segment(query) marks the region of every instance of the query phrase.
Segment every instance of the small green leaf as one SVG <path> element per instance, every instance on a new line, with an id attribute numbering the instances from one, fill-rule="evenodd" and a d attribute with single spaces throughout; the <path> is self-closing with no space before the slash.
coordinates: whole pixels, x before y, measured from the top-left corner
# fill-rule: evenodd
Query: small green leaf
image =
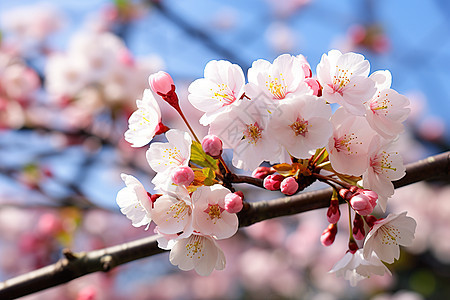
<path id="1" fill-rule="evenodd" d="M 191 162 L 195 164 L 200 167 L 204 167 L 211 168 L 212 172 L 218 169 L 217 160 L 206 154 L 203 150 L 201 144 L 195 141 L 193 141 L 191 147 L 191 156 L 190 158 Z"/>

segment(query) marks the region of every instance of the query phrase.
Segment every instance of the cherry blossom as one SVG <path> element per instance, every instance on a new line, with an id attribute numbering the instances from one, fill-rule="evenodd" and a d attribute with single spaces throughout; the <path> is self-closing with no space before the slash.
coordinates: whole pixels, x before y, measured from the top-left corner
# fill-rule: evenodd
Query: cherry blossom
<path id="1" fill-rule="evenodd" d="M 155 186 L 156 189 L 161 188 L 171 182 L 171 174 L 177 167 L 184 166 L 188 166 L 190 157 L 192 140 L 188 133 L 177 129 L 173 129 L 166 132 L 167 143 L 152 143 L 146 153 L 147 160 L 151 168 L 157 173 L 152 182 Z"/>
<path id="2" fill-rule="evenodd" d="M 373 252 L 368 258 L 364 258 L 362 249 L 358 249 L 355 253 L 350 252 L 350 251 L 345 254 L 343 258 L 334 265 L 330 273 L 335 273 L 339 277 L 344 277 L 344 279 L 349 280 L 351 286 L 355 286 L 359 281 L 369 277 L 372 275 L 378 275 L 382 276 L 386 273 L 391 274 L 389 270 Z"/>
<path id="3" fill-rule="evenodd" d="M 281 148 L 279 144 L 273 142 L 273 136 L 268 133 L 267 128 L 269 122 L 270 110 L 274 111 L 273 106 L 261 99 L 255 100 L 241 99 L 234 109 L 217 117 L 210 125 L 209 134 L 213 134 L 217 136 L 222 140 L 224 148 L 233 149 L 233 158 L 232 162 L 235 167 L 246 170 L 253 170 L 257 167 L 264 161 L 272 160 L 280 156 Z"/>
<path id="4" fill-rule="evenodd" d="M 363 181 L 362 179 L 363 186 L 376 192 L 379 196 L 378 203 L 380 207 L 383 211 L 386 211 L 387 199 L 394 194 L 394 187 L 392 182 L 401 178 L 405 175 L 405 168 L 402 157 L 398 152 L 394 152 L 389 150 L 392 146 L 384 140 L 376 136 L 372 141 L 369 148 L 368 163 L 368 168 L 362 175 Z"/>
<path id="5" fill-rule="evenodd" d="M 169 259 L 172 264 L 179 267 L 182 270 L 186 271 L 194 269 L 199 275 L 206 276 L 210 274 L 214 269 L 219 270 L 224 270 L 226 262 L 225 255 L 216 242 L 212 237 L 198 234 L 192 234 L 190 237 L 177 240 L 171 249 Z"/>
<path id="6" fill-rule="evenodd" d="M 333 103 L 337 103 L 344 107 L 350 113 L 361 116 L 365 115 L 365 108 L 363 103 L 369 100 L 373 96 L 376 91 L 374 81 L 369 78 L 370 66 L 369 62 L 360 54 L 350 52 L 343 54 L 337 50 L 331 50 L 327 54 L 323 54 L 320 62 L 317 67 L 317 76 L 320 83 L 323 88 L 322 94 L 326 101 Z"/>
<path id="7" fill-rule="evenodd" d="M 230 110 L 242 95 L 244 91 L 245 79 L 242 69 L 238 65 L 222 60 L 218 61 L 212 60 L 205 67 L 204 74 L 204 78 L 196 79 L 188 88 L 189 94 L 188 98 L 191 104 L 196 108 L 205 113 L 200 120 L 200 124 L 205 125 L 209 124 L 219 115 Z"/>
<path id="8" fill-rule="evenodd" d="M 161 234 L 174 235 L 178 238 L 188 237 L 193 231 L 192 225 L 193 219 L 193 206 L 188 192 L 184 186 L 177 186 L 172 190 L 158 198 L 154 203 L 154 207 L 152 213 L 152 218 L 157 227 L 158 232 Z"/>
<path id="9" fill-rule="evenodd" d="M 151 222 L 152 204 L 150 198 L 147 193 L 143 185 L 133 176 L 122 173 L 121 176 L 122 180 L 126 183 L 126 187 L 121 189 L 117 194 L 116 201 L 122 213 L 126 215 L 126 217 L 132 221 L 132 225 L 136 227 L 147 225 Z"/>
<path id="10" fill-rule="evenodd" d="M 370 142 L 376 133 L 369 125 L 364 117 L 355 116 L 348 113 L 342 108 L 339 108 L 333 115 L 331 119 L 334 129 L 334 131 L 328 142 L 327 149 L 329 155 L 329 159 L 334 170 L 340 173 L 359 176 L 367 170 L 369 164 L 368 161 L 368 153 Z"/>
<path id="11" fill-rule="evenodd" d="M 225 197 L 232 192 L 228 189 L 218 184 L 211 186 L 200 186 L 192 195 L 192 201 L 194 205 L 194 229 L 203 234 L 213 236 L 218 239 L 228 238 L 234 235 L 238 228 L 238 219 L 236 213 L 229 213 L 225 208 Z"/>
<path id="12" fill-rule="evenodd" d="M 305 59 L 295 57 L 288 54 L 283 54 L 278 57 L 271 63 L 262 59 L 253 62 L 252 66 L 248 71 L 248 77 L 249 85 L 245 87 L 246 93 L 251 99 L 258 98 L 261 91 L 268 98 L 274 100 L 282 100 L 293 94 L 299 94 L 312 93 L 308 86 L 304 81 L 306 77 L 304 72 Z"/>
<path id="13" fill-rule="evenodd" d="M 400 214 L 389 214 L 385 219 L 381 219 L 376 222 L 369 232 L 364 243 L 364 257 L 369 257 L 373 252 L 383 261 L 389 263 L 393 263 L 395 259 L 399 259 L 400 253 L 399 246 L 411 246 L 413 241 L 416 227 L 416 222 L 413 218 L 406 216 L 407 212 L 404 212 Z"/>
<path id="14" fill-rule="evenodd" d="M 161 117 L 161 112 L 157 102 L 152 93 L 149 89 L 145 89 L 143 95 L 142 100 L 136 100 L 136 104 L 138 108 L 129 118 L 129 129 L 125 133 L 125 140 L 130 143 L 132 147 L 141 147 L 147 144 L 152 140 L 156 133 L 160 129 Z"/>
<path id="15" fill-rule="evenodd" d="M 274 113 L 270 121 L 268 130 L 273 138 L 277 141 L 293 156 L 299 158 L 306 158 L 310 156 L 309 151 L 325 146 L 332 132 L 332 126 L 329 120 L 331 116 L 331 108 L 324 100 L 311 95 L 301 95 L 301 96 L 290 98 L 279 104 L 277 113 Z"/>

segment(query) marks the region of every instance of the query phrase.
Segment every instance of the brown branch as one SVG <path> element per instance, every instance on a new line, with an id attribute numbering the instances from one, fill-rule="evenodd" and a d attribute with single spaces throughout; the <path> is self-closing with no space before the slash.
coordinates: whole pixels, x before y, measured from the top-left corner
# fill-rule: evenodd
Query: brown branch
<path id="1" fill-rule="evenodd" d="M 64 283 L 93 272 L 102 271 L 108 271 L 117 266 L 138 259 L 164 252 L 165 251 L 157 247 L 156 236 L 146 238 L 99 250 L 79 253 L 73 253 L 69 250 L 63 251 L 64 257 L 54 264 L 8 280 L 0 284 L 0 299 L 11 299 L 29 294 Z M 331 188 L 317 191 L 302 193 L 294 196 L 253 203 L 247 203 L 243 211 L 239 213 L 239 223 L 241 227 L 247 226 L 266 219 L 295 214 L 328 206 L 332 192 Z M 405 177 L 393 184 L 397 188 L 421 181 L 436 178 L 447 180 L 450 173 L 450 151 L 407 165 Z"/>

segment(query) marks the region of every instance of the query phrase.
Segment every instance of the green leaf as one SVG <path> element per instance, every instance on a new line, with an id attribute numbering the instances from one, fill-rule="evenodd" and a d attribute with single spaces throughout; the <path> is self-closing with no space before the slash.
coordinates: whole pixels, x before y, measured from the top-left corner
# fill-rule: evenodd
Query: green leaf
<path id="1" fill-rule="evenodd" d="M 203 175 L 204 174 L 206 178 L 204 180 L 204 185 L 209 186 L 213 185 L 214 183 L 215 176 L 215 172 L 210 169 L 212 168 L 206 168 L 202 169 L 202 171 Z"/>
<path id="2" fill-rule="evenodd" d="M 201 144 L 195 141 L 193 141 L 191 147 L 191 155 L 190 159 L 192 163 L 196 164 L 197 166 L 202 167 L 211 168 L 212 172 L 218 169 L 217 160 L 206 154 L 203 150 Z"/>

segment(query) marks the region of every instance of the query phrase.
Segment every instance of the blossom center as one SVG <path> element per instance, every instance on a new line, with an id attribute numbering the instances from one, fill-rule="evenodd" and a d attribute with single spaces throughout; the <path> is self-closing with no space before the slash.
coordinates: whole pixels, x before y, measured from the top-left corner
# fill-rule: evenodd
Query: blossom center
<path id="1" fill-rule="evenodd" d="M 357 138 L 353 132 L 349 135 L 345 134 L 345 135 L 339 138 L 334 138 L 334 147 L 338 153 L 342 151 L 347 153 L 345 154 L 358 154 L 358 152 L 353 150 L 352 148 L 353 144 L 362 144 L 361 142 L 355 141 Z"/>
<path id="2" fill-rule="evenodd" d="M 300 135 L 304 137 L 308 131 L 308 121 L 306 121 L 303 119 L 299 117 L 298 116 L 295 122 L 294 122 L 290 125 L 289 126 L 293 131 L 296 137 Z"/>
<path id="3" fill-rule="evenodd" d="M 183 164 L 185 160 L 181 154 L 179 149 L 176 148 L 178 147 L 174 147 L 172 148 L 167 148 L 163 150 L 163 154 L 162 157 L 165 158 L 166 164 L 165 162 L 165 166 L 172 165 L 177 165 L 175 166 L 181 165 Z"/>
<path id="4" fill-rule="evenodd" d="M 336 64 L 336 67 L 337 71 L 333 77 L 333 83 L 328 85 L 333 91 L 335 93 L 339 93 L 342 97 L 345 86 L 350 82 L 349 76 L 353 75 L 354 74 L 347 69 L 343 69 L 339 68 Z"/>
<path id="5" fill-rule="evenodd" d="M 213 204 L 215 205 L 208 204 L 208 208 L 203 211 L 208 214 L 210 218 L 210 220 L 214 220 L 222 218 L 221 217 L 221 213 L 225 210 L 218 205 L 219 204 Z"/>
<path id="6" fill-rule="evenodd" d="M 244 139 L 248 139 L 248 143 L 256 144 L 259 139 L 261 139 L 262 135 L 262 130 L 259 126 L 257 122 L 253 123 L 255 124 L 246 124 L 246 128 L 243 133 L 244 137 Z"/>
<path id="7" fill-rule="evenodd" d="M 177 223 L 181 221 L 179 220 L 183 221 L 186 216 L 191 214 L 191 210 L 189 206 L 183 201 L 179 201 L 176 203 L 169 207 L 171 208 L 165 213 L 168 215 L 172 214 L 171 215 L 174 219 L 178 219 L 176 221 Z M 168 219 L 165 220 L 168 221 Z"/>
<path id="8" fill-rule="evenodd" d="M 191 259 L 195 257 L 199 259 L 204 256 L 203 249 L 203 241 L 202 237 L 196 235 L 192 235 L 189 239 L 188 243 L 186 244 L 186 248 L 187 252 L 186 255 Z"/>
<path id="9" fill-rule="evenodd" d="M 214 93 L 214 97 L 223 105 L 221 106 L 226 106 L 232 104 L 236 99 L 236 98 L 233 91 L 229 88 L 227 84 L 219 84 L 218 87 L 218 91 L 217 89 Z"/>
<path id="10" fill-rule="evenodd" d="M 400 234 L 400 233 L 399 229 L 393 226 L 389 225 L 385 225 L 380 227 L 378 232 L 381 234 L 381 240 L 382 244 L 387 245 L 398 245 L 397 239 L 398 241 Z"/>
<path id="11" fill-rule="evenodd" d="M 373 169 L 375 173 L 380 174 L 384 172 L 388 172 L 389 170 L 394 171 L 398 170 L 396 169 L 398 168 L 393 167 L 391 158 L 390 160 L 391 153 L 388 153 L 384 151 L 381 154 L 374 157 L 370 159 L 370 165 Z M 397 153 L 398 152 L 394 153 L 397 154 Z"/>
<path id="12" fill-rule="evenodd" d="M 282 100 L 280 99 L 284 99 L 287 93 L 287 86 L 286 84 L 282 72 L 281 74 L 280 72 L 279 77 L 280 78 L 276 77 L 272 79 L 271 78 L 270 74 L 269 77 L 269 81 L 266 81 L 266 86 L 271 94 L 277 99 Z"/>
<path id="13" fill-rule="evenodd" d="M 370 102 L 370 109 L 371 109 L 373 113 L 377 113 L 377 111 L 384 110 L 384 115 L 387 116 L 388 114 L 388 110 L 386 110 L 390 107 L 392 107 L 391 101 L 387 98 L 388 96 L 388 94 L 386 93 L 384 98 L 380 98 L 380 92 L 375 99 Z"/>

